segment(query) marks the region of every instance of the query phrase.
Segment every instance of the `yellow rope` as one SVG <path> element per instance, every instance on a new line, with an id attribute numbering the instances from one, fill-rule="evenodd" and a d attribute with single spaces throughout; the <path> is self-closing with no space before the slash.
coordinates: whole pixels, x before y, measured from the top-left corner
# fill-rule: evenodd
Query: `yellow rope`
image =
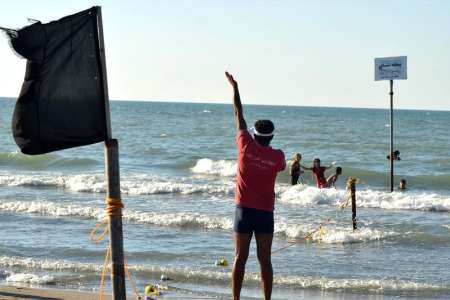
<path id="1" fill-rule="evenodd" d="M 109 262 L 111 254 L 111 249 L 109 245 L 106 251 L 104 262 L 101 274 L 101 279 L 99 291 L 99 300 L 103 300 L 104 298 L 104 294 L 105 278 L 107 271 L 108 273 Z"/>
<path id="2" fill-rule="evenodd" d="M 317 232 L 319 232 L 319 239 L 321 239 L 325 233 L 324 229 L 323 227 L 331 221 L 331 218 L 329 218 L 323 222 L 314 230 L 305 235 L 302 239 L 303 239 L 307 240 L 312 238 L 313 235 Z M 284 246 L 278 249 L 273 251 L 272 254 L 274 254 L 293 246 L 299 243 L 301 241 L 291 241 L 293 242 L 288 242 L 287 245 Z"/>
<path id="3" fill-rule="evenodd" d="M 117 199 L 109 197 L 105 199 L 106 206 L 104 219 L 98 223 L 96 225 L 90 234 L 90 238 L 93 243 L 98 243 L 103 240 L 109 231 L 109 216 L 122 216 L 122 209 L 124 206 L 121 199 Z M 99 300 L 104 300 L 104 290 L 106 273 L 108 272 L 110 259 L 111 255 L 111 242 L 109 241 L 108 247 L 107 247 L 101 274 L 101 278 L 99 292 Z M 142 298 L 141 297 L 136 287 L 135 281 L 133 279 L 129 271 L 128 264 L 126 259 L 124 259 L 124 268 L 127 275 L 132 288 L 138 300 Z"/>
<path id="4" fill-rule="evenodd" d="M 125 271 L 129 280 L 130 286 L 131 284 L 132 289 L 135 294 L 137 298 L 138 299 L 142 299 L 142 298 L 138 290 L 135 282 L 129 270 L 128 263 L 126 259 L 123 260 L 125 260 L 124 264 L 125 268 Z"/>
<path id="5" fill-rule="evenodd" d="M 351 201 L 351 197 L 349 193 L 347 196 L 347 200 L 346 198 L 345 202 L 341 203 L 339 206 L 342 210 L 346 208 L 350 205 Z"/>

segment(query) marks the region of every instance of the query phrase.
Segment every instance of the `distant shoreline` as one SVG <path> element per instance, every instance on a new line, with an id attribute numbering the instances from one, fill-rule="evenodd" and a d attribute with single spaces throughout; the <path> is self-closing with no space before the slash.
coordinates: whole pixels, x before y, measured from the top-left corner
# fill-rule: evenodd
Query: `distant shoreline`
<path id="1" fill-rule="evenodd" d="M 255 107 L 275 107 L 298 108 L 309 108 L 332 109 L 345 109 L 366 110 L 370 110 L 387 111 L 390 109 L 388 107 L 384 108 L 376 107 L 358 107 L 336 106 L 319 106 L 297 105 L 292 105 L 286 104 L 280 105 L 264 104 L 246 103 L 246 106 Z M 121 102 L 144 103 L 181 104 L 215 105 L 222 106 L 230 106 L 232 104 L 224 101 L 218 102 L 210 102 L 179 100 L 172 100 L 168 101 L 160 100 L 140 100 L 118 99 L 111 99 L 112 102 Z M 413 108 L 393 108 L 397 111 L 412 111 L 435 112 L 450 112 L 450 110 L 445 110 Z M 0 99 L 10 100 L 14 100 L 17 98 L 13 97 L 0 96 Z"/>

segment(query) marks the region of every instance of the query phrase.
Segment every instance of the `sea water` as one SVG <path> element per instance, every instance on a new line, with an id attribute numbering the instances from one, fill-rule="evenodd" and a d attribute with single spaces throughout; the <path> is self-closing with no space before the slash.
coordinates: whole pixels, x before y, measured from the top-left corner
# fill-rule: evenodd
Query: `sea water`
<path id="1" fill-rule="evenodd" d="M 344 169 L 335 189 L 316 189 L 310 172 L 303 173 L 300 186 L 289 186 L 289 171 L 281 172 L 277 178 L 274 250 L 294 240 L 295 245 L 274 255 L 274 299 L 311 298 L 317 291 L 323 298 L 360 299 L 366 294 L 387 299 L 408 296 L 445 299 L 450 297 L 450 112 L 396 110 L 395 115 L 395 148 L 401 151 L 401 160 L 395 162 L 395 185 L 402 177 L 408 181 L 408 191 L 389 193 L 389 115 L 387 110 L 338 108 L 263 106 L 244 106 L 244 112 L 248 125 L 260 118 L 273 120 L 277 129 L 272 147 L 284 149 L 288 162 L 296 151 L 303 154 L 303 165 L 310 165 L 317 156 L 325 166 L 335 162 Z M 232 228 L 234 205 L 234 178 L 236 171 L 236 158 L 234 116 L 231 105 L 112 101 L 112 130 L 120 145 L 121 187 L 124 205 L 124 245 L 130 269 L 140 290 L 148 283 L 157 283 L 162 274 L 175 280 L 163 283 L 182 292 L 195 291 L 207 296 L 228 299 L 230 294 L 230 267 L 216 267 L 215 262 L 221 259 L 233 260 Z M 104 217 L 105 195 L 103 145 L 99 144 L 37 156 L 25 156 L 18 151 L 11 134 L 11 119 L 15 99 L 0 99 L 0 280 L 7 283 L 91 289 L 97 289 L 107 242 L 92 244 L 89 239 L 90 230 Z M 261 297 L 259 268 L 252 242 L 243 293 L 247 297 Z M 349 176 L 357 177 L 357 231 L 352 231 L 350 207 L 343 210 L 338 207 L 347 197 L 345 182 Z M 307 241 L 302 238 L 328 219 L 327 223 Z"/>

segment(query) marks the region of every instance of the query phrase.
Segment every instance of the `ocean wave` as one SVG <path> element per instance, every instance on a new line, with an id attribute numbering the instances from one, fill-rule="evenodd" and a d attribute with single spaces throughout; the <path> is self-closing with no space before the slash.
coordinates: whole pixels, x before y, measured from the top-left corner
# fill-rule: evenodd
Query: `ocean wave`
<path id="1" fill-rule="evenodd" d="M 99 164 L 99 161 L 92 159 L 87 158 L 71 157 L 63 157 L 57 154 L 53 153 L 35 156 L 25 155 L 17 151 L 12 152 L 0 152 L 0 166 L 4 166 L 23 169 L 36 170 L 46 170 L 49 168 L 65 168 L 89 166 L 95 165 Z"/>
<path id="2" fill-rule="evenodd" d="M 286 286 L 296 288 L 315 288 L 325 290 L 345 289 L 358 290 L 408 291 L 449 291 L 448 286 L 435 284 L 421 283 L 412 281 L 389 279 L 375 279 L 333 278 L 306 276 L 285 275 L 278 274 L 274 276 L 274 284 L 280 286 Z M 194 283 L 210 283 L 214 281 L 221 284 L 228 284 L 231 277 L 230 269 L 213 270 L 209 269 L 196 269 L 188 267 L 161 266 L 149 265 L 133 265 L 131 262 L 128 269 L 136 275 L 146 277 L 159 277 L 163 274 L 176 280 L 171 284 L 175 284 L 179 281 Z M 10 256 L 0 256 L 0 268 L 18 268 L 28 270 L 35 270 L 94 273 L 98 275 L 102 268 L 102 264 L 75 262 L 64 260 L 40 259 Z M 259 273 L 247 272 L 244 279 L 249 282 L 257 283 L 261 280 Z M 16 276 L 17 280 L 38 280 L 34 275 L 27 272 Z M 46 277 L 46 283 L 54 281 L 53 274 Z"/>
<path id="3" fill-rule="evenodd" d="M 365 190 L 358 190 L 356 196 L 356 200 L 357 207 L 370 208 L 380 208 L 390 210 L 418 210 L 427 211 L 446 212 L 450 211 L 450 195 L 445 195 L 429 192 L 418 192 L 414 191 L 400 192 L 392 192 L 394 193 L 367 189 Z M 319 189 L 314 187 L 303 185 L 299 185 L 291 187 L 279 188 L 278 193 L 280 202 L 285 203 L 305 206 L 312 205 L 328 205 L 337 206 L 347 199 L 348 195 L 345 190 L 327 189 Z"/>
<path id="4" fill-rule="evenodd" d="M 143 176 L 135 178 L 127 178 L 121 182 L 121 189 L 123 193 L 133 195 L 165 194 L 199 194 L 203 193 L 210 194 L 222 194 L 229 195 L 234 193 L 235 186 L 230 182 L 197 183 L 183 178 L 176 181 L 155 176 Z"/>
<path id="5" fill-rule="evenodd" d="M 29 273 L 13 273 L 8 276 L 7 276 L 5 280 L 6 282 L 15 283 L 20 283 L 41 284 L 54 284 L 55 280 L 54 276 L 48 275 L 40 275 Z"/>
<path id="6" fill-rule="evenodd" d="M 181 178 L 176 181 L 156 176 L 146 176 L 122 176 L 121 189 L 122 193 L 132 195 L 169 194 L 197 194 L 201 193 L 218 194 L 224 194 L 229 195 L 234 193 L 234 185 L 230 182 L 196 183 L 186 179 Z M 14 186 L 58 188 L 63 188 L 71 191 L 80 192 L 105 193 L 106 189 L 105 185 L 104 176 L 100 174 L 80 174 L 71 176 L 67 175 L 50 175 L 30 174 L 28 175 L 0 175 L 0 186 Z"/>
<path id="7" fill-rule="evenodd" d="M 236 175 L 237 165 L 235 161 L 220 160 L 215 161 L 207 158 L 203 158 L 198 160 L 193 168 L 191 169 L 193 173 L 211 175 L 223 176 L 227 177 L 231 177 Z"/>
<path id="8" fill-rule="evenodd" d="M 104 210 L 97 208 L 86 206 L 75 205 L 67 204 L 63 204 L 55 203 L 47 201 L 0 201 L 0 211 L 5 212 L 19 213 L 36 214 L 47 216 L 58 217 L 79 217 L 91 219 L 101 219 L 104 215 Z"/>
<path id="9" fill-rule="evenodd" d="M 275 226 L 275 233 L 291 239 L 301 239 L 308 235 L 312 232 L 311 239 L 312 241 L 330 244 L 344 244 L 361 243 L 381 240 L 392 237 L 399 236 L 400 234 L 393 231 L 385 231 L 381 229 L 361 228 L 355 231 L 348 226 L 342 226 L 335 224 L 328 224 L 324 225 L 322 230 L 317 230 L 319 225 L 305 224 L 294 225 L 283 222 L 278 222 Z"/>
<path id="10" fill-rule="evenodd" d="M 213 229 L 224 229 L 228 230 L 232 228 L 232 221 L 230 218 L 204 215 L 197 213 L 167 213 L 145 212 L 124 209 L 123 215 L 123 219 L 130 222 L 144 224 L 148 224 L 167 227 L 196 228 Z M 77 217 L 100 220 L 105 216 L 104 209 L 96 207 L 63 204 L 46 201 L 2 201 L 0 204 L 0 211 L 4 212 L 21 213 L 36 214 L 55 217 Z"/>
<path id="11" fill-rule="evenodd" d="M 392 231 L 384 231 L 380 229 L 362 228 L 354 230 L 348 226 L 346 227 L 337 227 L 333 228 L 325 227 L 323 235 L 317 233 L 313 235 L 313 239 L 324 243 L 333 244 L 361 243 L 363 242 L 378 241 L 387 238 L 392 237 L 400 235 Z"/>
<path id="12" fill-rule="evenodd" d="M 73 262 L 65 260 L 38 259 L 32 258 L 12 256 L 7 256 L 3 255 L 5 256 L 0 256 L 0 266 L 3 268 L 19 268 L 29 270 L 44 270 L 63 271 L 86 272 L 98 272 L 102 270 L 102 265 L 93 264 L 87 263 Z"/>
<path id="13" fill-rule="evenodd" d="M 449 291 L 448 287 L 444 285 L 429 284 L 403 280 L 373 279 L 340 279 L 307 277 L 293 276 L 274 276 L 274 282 L 281 285 L 285 285 L 304 288 L 316 288 L 324 290 L 349 289 L 350 290 L 371 290 L 394 291 Z"/>
<path id="14" fill-rule="evenodd" d="M 174 213 L 167 213 L 147 212 L 124 209 L 123 216 L 124 221 L 133 223 L 154 225 L 164 227 L 175 227 L 188 229 L 231 230 L 233 227 L 233 219 L 229 217 L 208 215 L 197 213 L 188 213 L 184 212 Z M 97 207 L 64 204 L 45 201 L 4 201 L 0 203 L 0 212 L 35 214 L 54 217 L 74 217 L 100 220 L 105 216 L 104 209 Z M 385 232 L 379 229 L 362 228 L 356 231 L 351 230 L 347 227 L 339 226 L 335 224 L 328 224 L 320 234 L 316 233 L 311 236 L 313 241 L 328 243 L 355 243 L 366 242 L 388 238 L 397 234 L 393 232 Z M 301 239 L 316 228 L 311 224 L 294 224 L 288 223 L 284 220 L 277 220 L 275 224 L 275 234 L 283 237 L 295 239 Z"/>

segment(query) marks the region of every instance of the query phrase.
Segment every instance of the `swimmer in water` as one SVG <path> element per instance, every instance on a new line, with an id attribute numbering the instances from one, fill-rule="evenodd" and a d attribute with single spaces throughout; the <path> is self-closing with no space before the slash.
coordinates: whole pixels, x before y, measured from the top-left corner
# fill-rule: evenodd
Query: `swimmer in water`
<path id="1" fill-rule="evenodd" d="M 327 186 L 327 180 L 324 173 L 324 171 L 333 167 L 332 165 L 330 166 L 324 167 L 326 166 L 321 166 L 320 162 L 321 163 L 319 158 L 315 158 L 313 162 L 313 167 L 309 168 L 309 167 L 302 166 L 305 170 L 309 170 L 312 171 L 315 176 L 316 180 L 317 187 L 320 188 L 326 188 Z"/>
<path id="2" fill-rule="evenodd" d="M 335 184 L 338 178 L 342 173 L 342 168 L 337 166 L 335 174 L 327 178 L 327 187 L 329 188 L 334 187 L 335 189 Z"/>
<path id="3" fill-rule="evenodd" d="M 400 182 L 399 186 L 399 190 L 403 191 L 407 190 L 407 183 L 405 179 L 401 179 Z"/>
<path id="4" fill-rule="evenodd" d="M 291 181 L 291 185 L 295 185 L 298 184 L 299 179 L 300 175 L 304 172 L 301 170 L 301 166 L 300 164 L 302 157 L 300 153 L 296 153 L 293 157 L 293 161 L 291 165 L 290 171 Z"/>

